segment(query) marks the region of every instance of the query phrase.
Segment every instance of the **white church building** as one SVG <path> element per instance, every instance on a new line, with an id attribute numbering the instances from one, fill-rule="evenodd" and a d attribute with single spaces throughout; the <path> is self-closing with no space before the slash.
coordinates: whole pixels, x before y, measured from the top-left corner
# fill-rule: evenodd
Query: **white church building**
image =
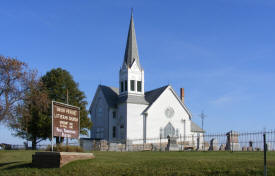
<path id="1" fill-rule="evenodd" d="M 186 140 L 192 140 L 197 142 L 198 136 L 202 136 L 203 130 L 193 122 L 191 113 L 184 103 L 184 92 L 183 88 L 180 90 L 181 94 L 179 97 L 170 84 L 150 91 L 145 91 L 144 87 L 146 84 L 144 77 L 145 77 L 145 72 L 141 66 L 139 58 L 134 23 L 132 14 L 131 17 L 125 53 L 122 65 L 119 71 L 118 87 L 112 87 L 103 85 L 99 85 L 97 89 L 91 104 L 89 110 L 93 124 L 91 131 L 91 139 L 106 140 L 110 142 L 125 141 L 130 141 L 133 143 L 147 143 L 151 141 L 151 139 L 173 137 L 182 137 Z"/>

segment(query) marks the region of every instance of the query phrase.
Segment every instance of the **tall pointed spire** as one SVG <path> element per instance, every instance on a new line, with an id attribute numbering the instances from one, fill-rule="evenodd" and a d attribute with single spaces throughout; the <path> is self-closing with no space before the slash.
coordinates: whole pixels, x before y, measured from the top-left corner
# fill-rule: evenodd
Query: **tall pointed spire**
<path id="1" fill-rule="evenodd" d="M 141 69 L 141 67 L 139 61 L 138 50 L 136 38 L 134 23 L 133 16 L 133 9 L 131 9 L 131 17 L 129 29 L 128 34 L 127 42 L 125 52 L 123 64 L 126 64 L 127 67 L 131 67 L 131 66 L 135 60 L 137 64 L 140 69 Z"/>

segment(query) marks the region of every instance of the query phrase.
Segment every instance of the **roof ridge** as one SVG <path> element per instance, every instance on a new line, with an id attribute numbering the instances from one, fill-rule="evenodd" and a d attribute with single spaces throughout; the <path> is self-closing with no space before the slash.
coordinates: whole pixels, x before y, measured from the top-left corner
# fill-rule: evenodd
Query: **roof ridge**
<path id="1" fill-rule="evenodd" d="M 168 87 L 170 85 L 166 85 L 158 88 L 152 89 L 154 90 L 147 91 L 144 93 L 149 93 L 160 89 Z"/>
<path id="2" fill-rule="evenodd" d="M 103 87 L 114 88 L 119 89 L 117 87 L 109 86 L 100 84 L 99 86 Z"/>

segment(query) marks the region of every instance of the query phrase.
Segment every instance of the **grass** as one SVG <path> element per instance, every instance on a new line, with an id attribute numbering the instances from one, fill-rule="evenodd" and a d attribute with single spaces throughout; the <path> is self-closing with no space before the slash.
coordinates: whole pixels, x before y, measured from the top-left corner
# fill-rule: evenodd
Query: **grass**
<path id="1" fill-rule="evenodd" d="M 36 151 L 0 151 L 0 175 L 9 176 L 14 175 L 18 176 L 29 175 L 34 176 L 38 175 L 47 176 L 83 176 L 90 175 L 94 176 L 109 175 L 113 176 L 118 175 L 143 175 L 168 175 L 174 176 L 179 175 L 209 176 L 232 175 L 263 175 L 263 152 L 237 152 L 233 153 L 227 152 L 95 152 L 96 159 L 86 160 L 72 162 L 59 169 L 44 169 L 32 168 L 31 163 L 31 155 Z M 267 152 L 268 162 L 268 175 L 275 175 L 275 152 Z"/>

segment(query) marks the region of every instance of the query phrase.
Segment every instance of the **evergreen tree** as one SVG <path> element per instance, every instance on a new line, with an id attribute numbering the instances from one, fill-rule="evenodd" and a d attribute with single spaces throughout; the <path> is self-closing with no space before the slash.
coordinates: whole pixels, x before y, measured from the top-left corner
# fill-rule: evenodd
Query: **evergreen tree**
<path id="1" fill-rule="evenodd" d="M 80 107 L 80 133 L 84 135 L 88 135 L 88 129 L 90 129 L 92 125 L 91 121 L 88 117 L 88 113 L 86 109 L 87 101 L 85 100 L 86 98 L 83 92 L 79 90 L 78 85 L 73 79 L 69 72 L 61 68 L 56 68 L 58 69 L 53 69 L 45 74 L 42 78 L 43 85 L 47 91 L 48 97 L 51 100 L 66 103 L 67 95 L 67 90 L 68 92 L 68 104 Z M 57 143 L 61 143 L 63 139 L 62 138 L 60 142 L 58 138 L 57 139 Z M 51 108 L 48 109 L 48 114 L 51 114 Z"/>

